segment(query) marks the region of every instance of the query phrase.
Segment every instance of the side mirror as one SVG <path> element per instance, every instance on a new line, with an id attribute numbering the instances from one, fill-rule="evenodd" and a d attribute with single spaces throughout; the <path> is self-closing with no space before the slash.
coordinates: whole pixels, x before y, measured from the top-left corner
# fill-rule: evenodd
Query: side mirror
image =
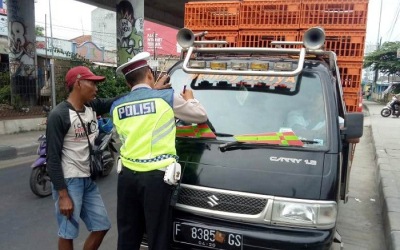
<path id="1" fill-rule="evenodd" d="M 362 112 L 351 112 L 353 113 L 348 113 L 345 115 L 344 128 L 344 132 L 345 138 L 346 140 L 350 140 L 350 142 L 354 141 L 354 139 L 359 139 L 363 134 L 363 126 L 364 116 Z"/>

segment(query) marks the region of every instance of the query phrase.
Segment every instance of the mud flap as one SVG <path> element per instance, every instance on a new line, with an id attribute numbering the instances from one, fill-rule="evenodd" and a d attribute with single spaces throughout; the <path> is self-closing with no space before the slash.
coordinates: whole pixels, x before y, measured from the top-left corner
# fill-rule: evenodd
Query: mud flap
<path id="1" fill-rule="evenodd" d="M 335 232 L 335 233 L 333 241 L 331 248 L 331 250 L 342 250 L 344 249 L 344 245 L 341 238 L 340 234 L 336 231 Z"/>

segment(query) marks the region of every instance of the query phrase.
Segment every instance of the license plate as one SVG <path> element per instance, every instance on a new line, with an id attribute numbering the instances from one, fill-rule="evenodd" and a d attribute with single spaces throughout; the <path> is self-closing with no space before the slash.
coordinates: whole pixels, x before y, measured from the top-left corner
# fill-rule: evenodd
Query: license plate
<path id="1" fill-rule="evenodd" d="M 241 250 L 243 245 L 243 236 L 240 234 L 214 229 L 193 224 L 174 222 L 174 241 L 188 244 L 196 246 L 200 246 L 212 249 L 229 250 Z"/>

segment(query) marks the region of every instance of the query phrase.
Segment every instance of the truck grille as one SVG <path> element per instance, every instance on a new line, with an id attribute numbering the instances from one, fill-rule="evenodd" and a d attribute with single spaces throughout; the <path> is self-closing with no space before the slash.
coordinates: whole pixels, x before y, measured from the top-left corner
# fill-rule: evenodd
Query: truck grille
<path id="1" fill-rule="evenodd" d="M 246 194 L 236 192 L 232 192 L 221 190 L 216 189 L 200 188 L 202 189 L 194 188 L 186 185 L 180 187 L 180 189 L 178 201 L 178 205 L 184 205 L 188 206 L 216 211 L 232 213 L 251 215 L 256 215 L 261 213 L 265 208 L 267 204 L 268 200 L 267 198 L 246 196 Z"/>

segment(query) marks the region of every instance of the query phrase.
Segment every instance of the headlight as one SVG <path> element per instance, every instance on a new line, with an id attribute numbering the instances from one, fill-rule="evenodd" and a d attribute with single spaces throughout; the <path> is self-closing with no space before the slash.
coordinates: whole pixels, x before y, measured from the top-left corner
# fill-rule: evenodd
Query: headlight
<path id="1" fill-rule="evenodd" d="M 322 202 L 312 203 L 292 201 L 287 201 L 275 200 L 273 204 L 271 223 L 274 224 L 283 224 L 287 225 L 312 227 L 321 228 L 332 228 L 335 224 L 336 219 L 337 215 L 337 204 L 334 202 Z"/>

